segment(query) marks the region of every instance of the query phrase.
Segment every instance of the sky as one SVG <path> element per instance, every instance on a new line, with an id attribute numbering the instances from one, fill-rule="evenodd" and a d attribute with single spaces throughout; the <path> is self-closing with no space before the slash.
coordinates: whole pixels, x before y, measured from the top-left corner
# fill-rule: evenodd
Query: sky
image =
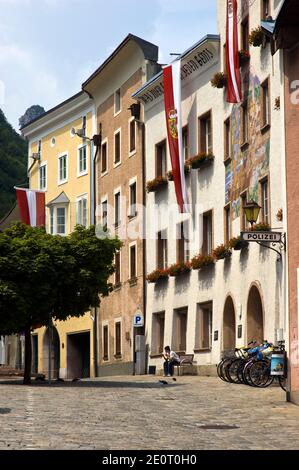
<path id="1" fill-rule="evenodd" d="M 18 119 L 32 104 L 39 104 L 47 110 L 80 91 L 81 85 L 88 77 L 113 51 L 130 32 L 159 46 L 160 50 L 159 61 L 164 64 L 169 63 L 172 59 L 169 53 L 182 53 L 206 34 L 217 33 L 216 0 L 25 0 L 0 0 L 0 107 L 13 127 L 18 130 Z"/>

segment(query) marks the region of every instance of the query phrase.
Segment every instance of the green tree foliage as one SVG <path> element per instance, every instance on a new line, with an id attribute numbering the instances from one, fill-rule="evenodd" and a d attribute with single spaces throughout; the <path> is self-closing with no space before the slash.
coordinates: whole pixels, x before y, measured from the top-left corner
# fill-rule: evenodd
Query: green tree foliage
<path id="1" fill-rule="evenodd" d="M 96 238 L 94 227 L 86 229 L 78 225 L 69 237 L 52 236 L 46 233 L 43 228 L 33 228 L 19 223 L 0 234 L 0 333 L 6 335 L 25 331 L 25 366 L 24 383 L 30 383 L 31 375 L 31 344 L 30 331 L 37 326 L 48 326 L 50 312 L 54 320 L 64 321 L 71 317 L 80 317 L 92 307 L 99 306 L 99 295 L 107 296 L 112 287 L 108 282 L 109 278 L 114 271 L 113 263 L 115 252 L 122 245 L 118 239 L 111 238 L 101 239 Z"/>
<path id="2" fill-rule="evenodd" d="M 27 143 L 12 127 L 7 121 L 1 109 L 0 110 L 0 219 L 11 209 L 16 200 L 14 186 L 26 183 L 27 179 Z"/>
<path id="3" fill-rule="evenodd" d="M 42 106 L 38 105 L 34 105 L 32 106 L 26 110 L 25 114 L 19 118 L 19 123 L 20 129 L 27 125 L 45 113 L 45 109 Z"/>

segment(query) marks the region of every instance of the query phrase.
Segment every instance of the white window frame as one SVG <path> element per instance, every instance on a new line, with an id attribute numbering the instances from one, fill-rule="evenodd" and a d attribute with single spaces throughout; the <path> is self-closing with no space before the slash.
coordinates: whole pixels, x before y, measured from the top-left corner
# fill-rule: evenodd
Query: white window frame
<path id="1" fill-rule="evenodd" d="M 104 363 L 106 363 L 110 361 L 110 343 L 109 326 L 109 322 L 107 321 L 103 321 L 102 324 L 102 351 L 101 358 Z M 104 359 L 104 327 L 108 327 L 108 336 L 107 340 L 108 352 L 107 359 Z"/>
<path id="2" fill-rule="evenodd" d="M 107 202 L 107 228 L 109 225 L 109 219 L 108 202 L 108 196 L 107 194 L 101 198 L 101 202 L 100 215 L 100 223 L 103 224 L 103 203 L 106 202 Z"/>
<path id="3" fill-rule="evenodd" d="M 121 187 L 119 187 L 114 190 L 114 199 L 113 203 L 114 207 L 114 226 L 117 227 L 121 225 L 122 221 L 122 194 Z M 120 216 L 119 223 L 120 224 L 116 225 L 115 212 L 115 195 L 119 193 L 120 195 Z"/>
<path id="4" fill-rule="evenodd" d="M 58 186 L 62 185 L 68 182 L 69 171 L 68 168 L 69 154 L 68 152 L 64 152 L 60 154 L 59 153 L 58 160 Z M 64 157 L 66 157 L 66 178 L 62 180 L 60 178 L 60 160 Z"/>
<path id="5" fill-rule="evenodd" d="M 121 350 L 120 355 L 123 356 L 123 345 L 122 332 L 123 324 L 121 316 L 120 318 L 118 318 L 114 319 L 114 356 L 116 356 L 116 333 L 115 335 L 116 329 L 116 323 L 120 323 L 121 327 L 120 344 L 120 348 Z"/>
<path id="6" fill-rule="evenodd" d="M 68 209 L 67 205 L 62 204 L 60 205 L 55 205 L 49 208 L 50 223 L 49 228 L 49 232 L 51 235 L 51 210 L 53 210 L 53 231 L 52 235 L 67 236 L 67 231 L 68 233 L 67 226 L 67 219 L 68 213 L 67 209 Z M 65 232 L 63 233 L 58 233 L 57 230 L 57 209 L 61 209 L 62 207 L 65 211 Z"/>
<path id="7" fill-rule="evenodd" d="M 89 215 L 88 198 L 88 194 L 86 193 L 82 195 L 77 197 L 76 200 L 76 224 L 82 225 L 87 228 L 89 227 Z M 86 225 L 83 224 L 78 221 L 78 208 L 79 202 L 83 201 L 84 199 L 86 202 Z M 83 217 L 83 212 L 82 215 Z M 83 220 L 82 221 L 83 223 Z"/>
<path id="8" fill-rule="evenodd" d="M 81 177 L 86 175 L 88 174 L 88 170 L 89 164 L 88 166 L 89 156 L 89 147 L 87 143 L 83 143 L 79 145 L 77 149 L 77 177 Z M 80 171 L 80 150 L 85 147 L 86 149 L 86 170 L 82 171 Z"/>
<path id="9" fill-rule="evenodd" d="M 131 179 L 130 178 L 129 185 L 129 205 L 128 216 L 131 218 L 133 218 L 137 216 L 138 215 L 137 211 L 137 207 L 135 207 L 135 214 L 133 215 L 131 211 L 132 202 L 131 199 L 131 185 L 132 187 L 135 183 L 136 185 L 136 201 L 135 206 L 137 206 L 137 188 L 138 190 L 137 181 L 137 176 Z"/>
<path id="10" fill-rule="evenodd" d="M 107 158 L 106 165 L 106 171 L 104 172 L 102 172 L 102 162 L 101 160 L 101 165 L 100 169 L 101 177 L 103 177 L 108 174 L 109 168 L 108 169 L 109 163 L 109 149 L 108 138 L 107 138 L 103 140 L 101 144 L 101 157 L 102 155 L 102 149 L 105 144 L 106 144 L 106 154 Z"/>
<path id="11" fill-rule="evenodd" d="M 115 90 L 114 95 L 114 117 L 120 114 L 122 110 L 122 103 L 121 92 L 121 88 L 119 88 Z M 118 111 L 116 111 L 116 95 L 119 91 L 119 99 L 120 107 Z"/>
<path id="12" fill-rule="evenodd" d="M 114 168 L 116 168 L 121 165 L 122 161 L 122 132 L 121 127 L 114 131 L 114 141 L 113 145 L 114 149 L 113 156 L 113 164 Z M 118 133 L 120 136 L 120 158 L 119 162 L 115 163 L 115 152 L 116 148 L 115 143 L 115 137 Z"/>
<path id="13" fill-rule="evenodd" d="M 47 163 L 48 162 L 42 162 L 39 167 L 39 190 L 43 191 L 47 191 L 48 174 Z M 41 169 L 44 169 L 45 167 L 45 187 L 41 187 L 41 177 L 40 173 Z"/>
<path id="14" fill-rule="evenodd" d="M 129 146 L 128 144 L 129 152 L 129 157 L 130 157 L 134 156 L 137 152 L 137 130 L 136 119 L 133 117 L 131 117 L 128 122 L 128 140 Z M 130 128 L 131 124 L 134 120 L 135 128 L 135 149 L 132 151 L 130 151 L 131 143 L 131 137 Z"/>
<path id="15" fill-rule="evenodd" d="M 129 244 L 129 277 L 130 281 L 132 279 L 138 278 L 138 265 L 137 261 L 138 255 L 137 242 L 135 241 Z M 131 278 L 131 249 L 134 245 L 135 247 L 135 278 Z"/>

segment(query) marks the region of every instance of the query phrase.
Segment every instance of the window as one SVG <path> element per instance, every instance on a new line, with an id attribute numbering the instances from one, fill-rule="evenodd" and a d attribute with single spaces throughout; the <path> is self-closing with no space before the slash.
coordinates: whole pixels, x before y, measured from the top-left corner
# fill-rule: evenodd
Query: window
<path id="1" fill-rule="evenodd" d="M 136 264 L 137 259 L 136 254 L 136 244 L 130 246 L 130 279 L 132 280 L 136 279 L 137 275 Z"/>
<path id="2" fill-rule="evenodd" d="M 212 253 L 213 247 L 213 216 L 212 211 L 210 211 L 204 214 L 203 213 L 202 226 L 203 230 L 202 237 L 202 255 L 209 255 Z"/>
<path id="3" fill-rule="evenodd" d="M 121 322 L 116 322 L 115 325 L 115 356 L 117 357 L 121 357 L 122 352 L 121 349 Z"/>
<path id="4" fill-rule="evenodd" d="M 42 190 L 46 190 L 47 186 L 47 166 L 45 163 L 41 165 L 39 169 L 39 189 Z"/>
<path id="5" fill-rule="evenodd" d="M 243 145 L 248 143 L 249 138 L 248 125 L 248 105 L 247 101 L 244 101 L 242 105 L 242 112 L 241 110 L 242 118 L 242 143 Z"/>
<path id="6" fill-rule="evenodd" d="M 152 354 L 162 354 L 164 349 L 164 342 L 165 320 L 165 312 L 159 312 L 161 313 L 157 313 L 153 314 L 152 336 Z"/>
<path id="7" fill-rule="evenodd" d="M 86 116 L 83 116 L 82 119 L 82 128 L 84 132 L 84 136 L 86 135 L 87 121 L 87 120 Z"/>
<path id="8" fill-rule="evenodd" d="M 103 360 L 107 361 L 108 359 L 109 361 L 109 332 L 108 325 L 105 325 L 103 328 Z"/>
<path id="9" fill-rule="evenodd" d="M 249 51 L 249 17 L 248 17 L 242 21 L 241 26 L 241 49 L 247 51 Z"/>
<path id="10" fill-rule="evenodd" d="M 136 122 L 134 118 L 129 122 L 129 148 L 130 154 L 134 153 L 136 150 Z"/>
<path id="11" fill-rule="evenodd" d="M 156 145 L 156 177 L 166 177 L 167 167 L 167 160 L 166 145 L 166 141 L 164 141 Z"/>
<path id="12" fill-rule="evenodd" d="M 187 322 L 188 310 L 187 308 L 183 308 L 181 309 L 176 309 L 174 312 L 174 341 L 173 341 L 175 348 L 176 351 L 181 352 L 186 352 L 187 329 Z"/>
<path id="13" fill-rule="evenodd" d="M 200 142 L 200 152 L 211 154 L 213 152 L 212 135 L 212 125 L 211 112 L 209 112 L 199 119 L 199 123 L 200 129 L 199 128 Z"/>
<path id="14" fill-rule="evenodd" d="M 189 157 L 189 137 L 188 126 L 185 126 L 182 130 L 182 142 L 183 148 L 184 160 L 187 160 Z"/>
<path id="15" fill-rule="evenodd" d="M 118 131 L 115 133 L 114 140 L 114 164 L 116 165 L 120 163 L 121 161 L 121 133 L 122 132 Z"/>
<path id="16" fill-rule="evenodd" d="M 104 231 L 108 230 L 107 229 L 108 223 L 108 202 L 107 200 L 103 200 L 101 204 L 102 208 L 101 220 Z"/>
<path id="17" fill-rule="evenodd" d="M 76 219 L 76 223 L 85 227 L 87 227 L 88 223 L 88 203 L 87 196 L 83 196 L 83 197 L 77 199 L 77 208 Z"/>
<path id="18" fill-rule="evenodd" d="M 213 306 L 212 302 L 208 302 L 210 303 L 199 304 L 197 314 L 197 330 L 196 347 L 200 350 L 210 350 L 212 347 L 212 333 L 213 311 Z"/>
<path id="19" fill-rule="evenodd" d="M 168 248 L 167 233 L 166 231 L 162 231 L 158 233 L 157 244 L 157 268 L 160 269 L 166 269 L 168 265 Z"/>
<path id="20" fill-rule="evenodd" d="M 115 91 L 114 98 L 114 113 L 116 114 L 120 112 L 121 110 L 121 90 L 119 89 Z"/>
<path id="21" fill-rule="evenodd" d="M 87 173 L 87 146 L 85 145 L 83 146 L 81 146 L 78 150 L 78 175 L 83 175 Z"/>
<path id="22" fill-rule="evenodd" d="M 263 20 L 267 19 L 267 17 L 271 15 L 271 13 L 270 0 L 262 0 L 261 11 L 261 19 Z"/>
<path id="23" fill-rule="evenodd" d="M 177 262 L 179 263 L 183 263 L 189 261 L 190 257 L 189 248 L 189 227 L 187 222 L 183 223 L 182 223 L 177 226 Z"/>
<path id="24" fill-rule="evenodd" d="M 67 161 L 68 157 L 67 154 L 65 154 L 59 157 L 59 183 L 65 183 L 67 180 L 68 175 L 67 168 Z"/>
<path id="25" fill-rule="evenodd" d="M 261 86 L 262 114 L 262 127 L 264 127 L 270 125 L 270 106 L 269 85 L 269 81 L 267 78 L 267 80 L 263 82 Z"/>
<path id="26" fill-rule="evenodd" d="M 115 225 L 117 228 L 120 224 L 121 220 L 121 193 L 119 192 L 117 192 L 114 197 L 115 197 Z"/>
<path id="27" fill-rule="evenodd" d="M 137 200 L 137 186 L 136 181 L 130 184 L 130 194 L 129 192 L 130 200 L 130 210 L 129 217 L 133 218 L 134 217 L 137 215 L 137 206 L 136 208 Z"/>
<path id="28" fill-rule="evenodd" d="M 265 223 L 269 223 L 269 189 L 268 180 L 266 177 L 265 179 L 261 181 L 260 185 L 261 193 L 261 210 L 262 222 Z"/>
<path id="29" fill-rule="evenodd" d="M 244 207 L 246 206 L 247 202 L 247 191 L 245 191 L 245 192 L 241 194 L 241 204 L 240 219 L 241 217 L 240 223 L 241 227 L 241 231 L 246 231 L 248 225 L 245 211 Z"/>
<path id="30" fill-rule="evenodd" d="M 53 235 L 66 235 L 66 207 L 61 207 L 54 206 L 50 208 L 50 233 Z"/>
<path id="31" fill-rule="evenodd" d="M 101 161 L 101 173 L 104 174 L 107 172 L 107 142 L 106 142 L 102 144 Z"/>
<path id="32" fill-rule="evenodd" d="M 225 224 L 224 223 L 225 233 L 225 245 L 226 243 L 227 245 L 231 238 L 231 208 L 229 204 L 224 210 Z"/>
<path id="33" fill-rule="evenodd" d="M 118 286 L 120 285 L 121 281 L 121 255 L 120 251 L 117 251 L 115 255 L 115 285 Z"/>
<path id="34" fill-rule="evenodd" d="M 231 121 L 229 117 L 225 122 L 224 125 L 224 160 L 230 159 L 232 157 L 231 152 Z"/>

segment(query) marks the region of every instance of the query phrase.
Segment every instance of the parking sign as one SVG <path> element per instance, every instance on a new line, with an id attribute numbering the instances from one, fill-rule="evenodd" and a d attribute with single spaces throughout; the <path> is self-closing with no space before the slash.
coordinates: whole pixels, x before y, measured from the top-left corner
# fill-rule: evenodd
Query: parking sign
<path id="1" fill-rule="evenodd" d="M 134 327 L 143 327 L 144 325 L 144 319 L 143 315 L 141 311 L 137 311 L 134 316 L 134 324 L 133 322 Z"/>

